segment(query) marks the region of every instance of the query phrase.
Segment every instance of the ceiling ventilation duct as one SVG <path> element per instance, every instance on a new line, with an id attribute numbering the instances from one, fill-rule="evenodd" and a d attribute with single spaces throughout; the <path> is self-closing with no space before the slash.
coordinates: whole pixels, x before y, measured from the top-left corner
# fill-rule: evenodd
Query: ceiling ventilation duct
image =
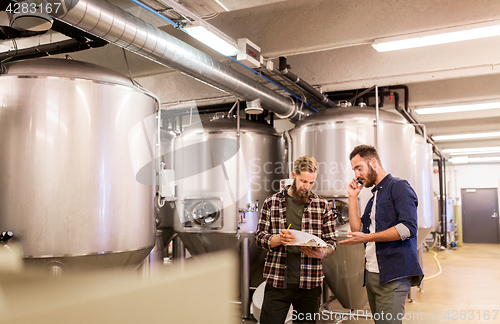
<path id="1" fill-rule="evenodd" d="M 22 30 L 26 30 L 35 32 L 46 31 L 52 28 L 53 20 L 47 11 L 47 6 L 42 2 L 37 2 L 33 0 L 25 0 L 27 1 L 10 2 L 10 7 L 7 7 L 11 27 Z"/>
<path id="2" fill-rule="evenodd" d="M 248 114 L 252 114 L 254 115 L 259 114 L 263 112 L 263 107 L 262 109 L 260 99 L 256 99 L 252 101 L 247 101 L 247 107 L 245 108 L 245 112 Z"/>
<path id="3" fill-rule="evenodd" d="M 65 5 L 69 10 L 64 13 L 60 12 L 53 15 L 55 17 L 117 45 L 200 80 L 248 101 L 259 99 L 263 107 L 293 121 L 299 120 L 299 115 L 295 105 L 291 99 L 280 95 L 266 87 L 259 84 L 248 77 L 236 71 L 214 59 L 202 52 L 115 6 L 101 0 L 65 0 Z M 47 0 L 48 3 L 60 3 L 59 0 Z M 312 112 L 304 111 L 305 115 Z"/>

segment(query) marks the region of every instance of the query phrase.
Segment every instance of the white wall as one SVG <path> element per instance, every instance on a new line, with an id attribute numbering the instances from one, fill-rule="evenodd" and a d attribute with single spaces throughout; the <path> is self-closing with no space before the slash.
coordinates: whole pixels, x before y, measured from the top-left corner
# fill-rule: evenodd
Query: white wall
<path id="1" fill-rule="evenodd" d="M 500 164 L 495 163 L 493 164 L 471 164 L 448 166 L 446 168 L 447 193 L 449 198 L 459 198 L 455 200 L 457 204 L 461 205 L 461 188 L 499 188 L 500 184 Z M 439 179 L 438 174 L 433 173 L 433 187 L 435 193 L 439 193 Z M 437 164 L 435 164 L 433 169 L 437 170 Z"/>

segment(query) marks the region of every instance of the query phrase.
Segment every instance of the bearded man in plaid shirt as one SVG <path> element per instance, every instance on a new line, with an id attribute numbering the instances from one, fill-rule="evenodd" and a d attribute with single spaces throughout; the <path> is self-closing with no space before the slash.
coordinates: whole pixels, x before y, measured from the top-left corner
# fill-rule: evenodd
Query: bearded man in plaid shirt
<path id="1" fill-rule="evenodd" d="M 291 303 L 294 309 L 294 322 L 303 322 L 314 323 L 320 306 L 321 285 L 323 281 L 322 259 L 332 254 L 336 248 L 333 214 L 326 199 L 319 196 L 311 191 L 316 179 L 318 171 L 318 162 L 312 157 L 307 155 L 297 159 L 294 164 L 294 171 L 292 172 L 293 184 L 270 196 L 264 201 L 256 233 L 256 245 L 268 251 L 264 268 L 264 276 L 266 283 L 264 298 L 260 319 L 260 324 L 271 324 L 284 323 Z M 289 223 L 292 229 L 299 230 L 318 236 L 329 245 L 325 247 L 287 246 L 295 241 L 295 237 L 287 229 Z"/>

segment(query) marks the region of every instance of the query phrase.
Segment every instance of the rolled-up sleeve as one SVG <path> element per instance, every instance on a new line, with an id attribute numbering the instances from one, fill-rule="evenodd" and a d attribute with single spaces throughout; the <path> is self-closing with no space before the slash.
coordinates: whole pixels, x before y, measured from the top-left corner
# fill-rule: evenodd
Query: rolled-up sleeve
<path id="1" fill-rule="evenodd" d="M 409 238 L 411 234 L 409 230 L 403 223 L 398 223 L 400 224 L 396 224 L 395 227 L 400 237 L 403 241 Z"/>

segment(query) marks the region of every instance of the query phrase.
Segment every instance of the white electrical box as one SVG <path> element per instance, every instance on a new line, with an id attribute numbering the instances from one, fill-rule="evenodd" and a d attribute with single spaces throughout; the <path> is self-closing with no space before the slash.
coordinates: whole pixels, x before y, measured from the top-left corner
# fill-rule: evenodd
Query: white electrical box
<path id="1" fill-rule="evenodd" d="M 266 69 L 270 71 L 273 71 L 274 70 L 274 66 L 273 61 L 269 59 L 269 60 L 266 61 Z"/>
<path id="2" fill-rule="evenodd" d="M 260 68 L 262 63 L 263 63 L 263 59 L 261 55 L 261 48 L 256 45 L 247 39 L 243 38 L 238 40 L 238 44 L 239 52 L 237 55 L 237 60 L 246 65 L 253 68 Z"/>

